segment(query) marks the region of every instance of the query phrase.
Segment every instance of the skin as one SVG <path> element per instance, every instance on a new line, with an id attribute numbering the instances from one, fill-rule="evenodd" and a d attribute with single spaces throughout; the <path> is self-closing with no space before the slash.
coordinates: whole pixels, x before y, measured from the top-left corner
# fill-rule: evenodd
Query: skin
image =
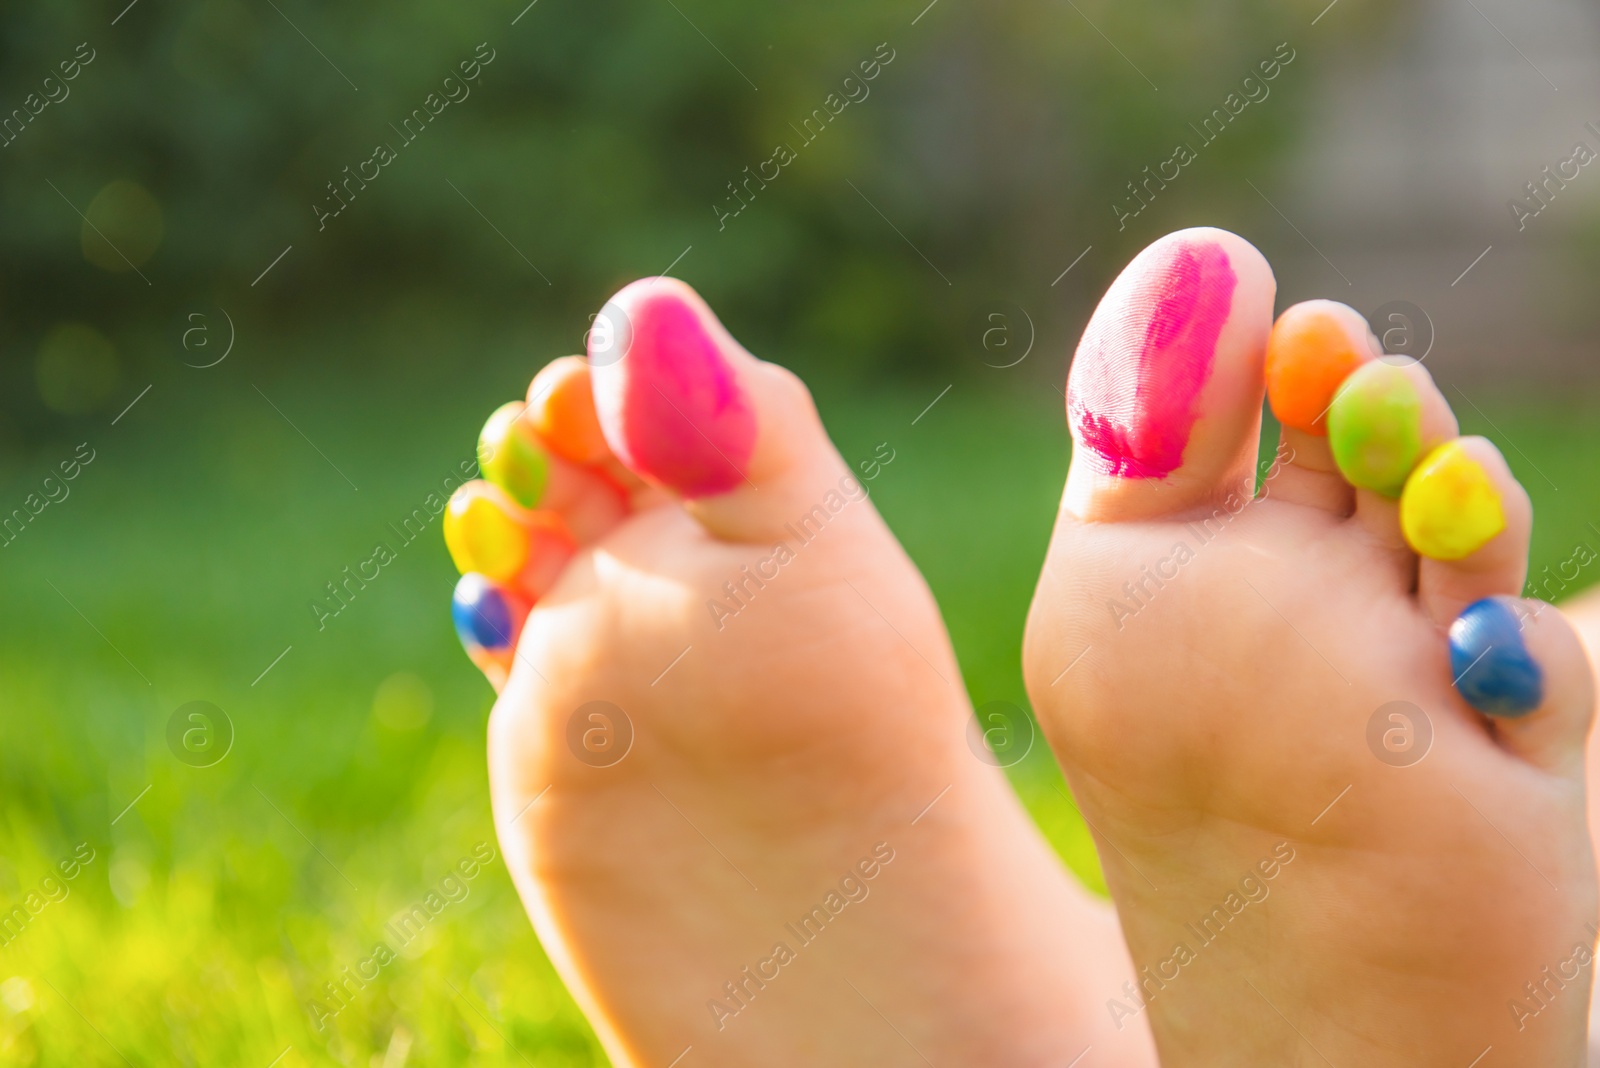
<path id="1" fill-rule="evenodd" d="M 1231 959 L 1231 964 L 1255 963 L 1253 955 L 1248 952 L 1251 940 L 1248 928 L 1235 925 L 1227 927 L 1225 937 L 1219 937 L 1203 946 L 1198 956 L 1184 964 L 1178 972 L 1179 977 L 1155 999 L 1151 1001 L 1147 1013 L 1131 1022 L 1124 1018 L 1124 1026 L 1136 1034 L 1144 1019 L 1153 1018 L 1164 1021 L 1175 1015 L 1181 1027 L 1185 1021 L 1202 1031 L 1210 1031 L 1213 1041 L 1186 1042 L 1176 1057 L 1169 1057 L 1166 1063 L 1237 1063 L 1234 1057 L 1251 1055 L 1240 1050 L 1258 1049 L 1260 1053 L 1252 1063 L 1311 1063 L 1318 1058 L 1304 1047 L 1292 1047 L 1284 1044 L 1284 1037 L 1271 1035 L 1271 1029 L 1260 1026 L 1259 1016 L 1247 1020 L 1243 1028 L 1234 1027 L 1227 1018 L 1219 1025 L 1215 1014 L 1209 1015 L 1205 1005 L 1193 1007 L 1187 1011 L 1181 1008 L 1173 1010 L 1174 1002 L 1185 1000 L 1174 995 L 1185 993 L 1188 988 L 1183 985 L 1183 976 L 1196 974 L 1185 969 L 1192 967 L 1228 968 L 1217 962 Z M 602 1033 L 608 1035 L 608 1043 L 619 1063 L 635 1063 L 622 1059 L 627 1055 L 622 1051 L 626 1043 L 636 1040 L 630 1036 L 641 1013 L 640 1007 L 660 1000 L 660 992 L 657 984 L 629 986 L 618 977 L 599 983 L 599 990 L 581 985 L 581 979 L 574 979 L 573 970 L 581 971 L 580 959 L 594 952 L 594 946 L 582 937 L 575 938 L 567 925 L 554 918 L 546 911 L 541 911 L 540 904 L 554 887 L 556 898 L 560 897 L 561 880 L 551 880 L 545 876 L 534 874 L 519 879 L 519 883 L 531 881 L 532 889 L 524 889 L 525 896 L 530 897 L 530 910 L 546 935 L 547 944 L 553 947 L 553 954 L 568 974 L 569 980 L 579 983 L 580 998 L 591 1004 L 591 1011 L 600 1022 Z M 1279 842 L 1273 843 L 1271 849 L 1242 869 L 1244 873 L 1234 882 L 1223 881 L 1221 889 L 1226 895 L 1219 891 L 1211 903 L 1224 902 L 1230 911 L 1235 902 L 1249 902 L 1242 907 L 1240 915 L 1249 919 L 1258 919 L 1263 915 L 1270 915 L 1275 923 L 1285 917 L 1284 907 L 1285 893 L 1290 884 L 1286 880 L 1305 869 L 1307 857 L 1316 857 L 1328 851 L 1326 842 L 1307 842 L 1303 836 L 1286 833 Z M 637 929 L 628 922 L 630 915 L 635 918 L 650 913 L 649 909 L 629 908 L 628 904 L 637 904 L 636 900 L 611 901 L 609 911 L 605 903 L 598 908 L 602 927 L 609 925 L 604 921 L 620 921 L 630 931 L 640 935 L 630 943 L 626 940 L 611 939 L 611 944 L 618 947 L 616 952 L 622 952 L 624 947 L 631 954 L 630 961 L 639 961 L 638 950 L 641 945 L 648 946 L 654 941 L 658 941 L 656 928 L 659 924 L 648 924 L 644 929 Z M 672 514 L 692 515 L 700 522 L 699 530 L 735 528 L 747 530 L 759 528 L 763 525 L 760 519 L 750 514 L 736 502 L 729 506 L 724 503 L 692 505 L 687 512 Z M 1547 716 L 1543 723 L 1537 725 L 1532 733 L 1521 735 L 1508 734 L 1497 739 L 1501 746 L 1497 753 L 1504 756 L 1504 750 L 1525 746 L 1524 756 L 1535 756 L 1560 764 L 1561 753 L 1559 746 L 1548 743 L 1548 737 L 1571 740 L 1572 732 L 1570 723 L 1553 735 L 1540 735 L 1540 729 L 1550 727 L 1550 720 Z M 1443 863 L 1459 864 L 1461 850 L 1450 848 L 1450 843 L 1431 842 L 1433 849 L 1430 857 L 1419 858 L 1403 857 L 1404 865 L 1391 856 L 1389 865 L 1377 864 L 1373 857 L 1367 857 L 1367 867 L 1387 868 L 1408 867 L 1417 873 L 1414 879 L 1401 876 L 1393 871 L 1388 872 L 1398 884 L 1432 885 L 1432 880 L 1425 878 L 1429 871 L 1429 865 L 1414 862 L 1420 859 L 1433 859 L 1433 871 Z M 1182 885 L 1183 881 L 1177 873 L 1186 869 L 1179 858 L 1159 857 L 1140 857 L 1139 868 L 1146 876 L 1154 871 L 1164 884 Z M 1455 1060 L 1433 1060 L 1434 1047 L 1418 1044 L 1427 1041 L 1428 1036 L 1421 1036 L 1418 1042 L 1406 1047 L 1393 1060 L 1358 1060 L 1357 1063 L 1455 1063 Z M 1298 469 L 1285 473 L 1285 481 L 1294 484 L 1284 497 L 1317 499 L 1319 494 L 1314 486 L 1308 486 L 1306 476 L 1317 476 L 1324 473 L 1313 467 L 1298 465 Z M 1131 512 L 1148 507 L 1132 498 L 1117 500 L 1114 483 L 1101 483 L 1099 493 L 1091 495 L 1089 499 L 1080 503 L 1092 508 L 1098 506 L 1104 510 L 1107 498 L 1113 501 L 1112 508 L 1121 507 Z M 1559 632 L 1552 634 L 1538 629 L 1530 641 L 1536 651 L 1559 663 L 1563 652 L 1558 643 Z M 1024 971 L 1019 971 L 1013 967 L 1007 971 L 1007 977 L 999 982 L 1009 985 L 1008 998 L 1014 999 L 1020 991 L 1032 990 L 1040 975 Z M 1245 437 L 1234 430 L 1222 425 L 1203 426 L 1198 427 L 1198 436 L 1204 445 L 1210 446 L 1209 455 L 1216 457 L 1215 443 L 1234 437 Z M 1571 1014 L 1567 1010 L 1568 1002 L 1579 1000 L 1569 997 L 1567 1002 L 1557 1001 L 1555 1010 L 1541 1012 L 1534 1022 L 1548 1030 L 1560 1030 L 1560 1017 Z M 1470 580 L 1452 587 L 1449 583 L 1439 584 L 1438 595 L 1431 603 L 1436 608 L 1450 604 L 1453 598 L 1459 599 L 1472 584 Z M 1306 664 L 1297 661 L 1292 663 L 1293 657 L 1283 656 L 1284 670 L 1267 670 L 1269 684 L 1282 686 L 1284 671 L 1292 675 L 1306 674 Z M 1358 977 L 1352 976 L 1349 981 L 1371 980 L 1371 972 L 1375 971 L 1380 975 L 1404 971 L 1407 985 L 1415 982 L 1417 968 L 1397 968 L 1392 961 L 1384 961 L 1382 966 L 1368 970 L 1368 974 Z M 664 852 L 661 837 L 653 833 L 636 835 L 631 839 L 640 856 L 653 852 Z M 1286 915 L 1292 921 L 1299 919 L 1299 927 L 1316 926 L 1307 916 L 1323 920 L 1325 911 L 1296 908 L 1291 902 Z M 1352 522 L 1361 521 L 1363 536 L 1382 532 L 1383 512 L 1348 518 Z M 925 945 L 916 965 L 911 965 L 904 953 L 894 959 L 900 963 L 899 983 L 915 987 L 915 981 L 908 982 L 906 977 L 927 961 Z M 778 1026 L 763 1036 L 777 1043 L 773 1048 L 786 1049 L 794 1040 L 797 1029 Z M 1014 898 L 1026 900 L 1035 896 L 1033 891 L 1027 888 L 1028 873 L 1014 870 L 1009 873 L 1016 879 L 1010 891 Z M 975 1053 L 968 1049 L 966 1055 L 982 1057 L 984 1063 L 1011 1063 L 1008 1051 L 996 1046 L 991 1046 L 980 1053 Z M 1345 740 L 1340 734 L 1318 739 L 1313 732 L 1303 732 L 1295 743 L 1316 750 L 1319 742 L 1340 742 Z M 1408 655 L 1416 655 L 1419 661 L 1426 658 L 1419 641 L 1392 659 L 1403 664 L 1398 670 L 1404 673 L 1415 673 L 1411 665 L 1403 663 Z M 614 882 L 603 878 L 591 880 L 585 889 L 591 892 L 626 881 L 626 875 L 632 872 L 624 865 L 619 871 Z M 1513 1045 L 1508 1042 L 1506 1048 L 1518 1051 L 1513 1056 L 1528 1055 L 1538 1059 L 1550 1054 L 1551 1046 L 1544 1046 L 1532 1051 L 1529 1044 Z M 1438 991 L 1431 991 L 1435 995 L 1430 1004 L 1421 1004 L 1429 999 L 1414 998 L 1412 1004 L 1406 1007 L 1413 1011 L 1424 1012 L 1448 1003 L 1448 999 L 1438 997 Z M 871 1050 L 859 1063 L 897 1063 L 893 1052 L 888 1050 Z M 1273 997 L 1269 1007 L 1276 1008 L 1287 1004 L 1292 1012 L 1296 1007 L 1292 1001 L 1285 1001 L 1271 983 L 1263 981 L 1261 987 Z M 1384 900 L 1379 892 L 1383 888 L 1371 887 L 1367 896 L 1375 905 L 1386 904 L 1393 908 L 1394 889 L 1391 885 L 1388 890 L 1390 900 Z M 1159 974 L 1169 974 L 1173 958 L 1169 951 L 1156 954 L 1160 959 L 1152 960 Z M 702 743 L 684 747 L 686 753 L 694 753 L 702 762 L 706 753 L 715 753 L 716 745 Z M 659 963 L 670 971 L 682 972 L 681 961 L 672 955 L 669 948 L 663 954 Z M 1203 481 L 1190 472 L 1176 471 L 1179 484 L 1188 487 L 1191 491 Z M 1347 1049 L 1359 1049 L 1364 1056 L 1373 1054 L 1371 1034 L 1367 1033 L 1369 1029 L 1363 1028 L 1362 1039 L 1366 1044 L 1350 1044 Z M 1209 822 L 1215 822 L 1214 813 L 1209 820 L 1205 806 L 1195 805 L 1191 814 L 1202 828 Z M 1371 873 L 1356 866 L 1346 873 L 1345 878 L 1352 883 L 1371 879 Z M 1319 888 L 1340 881 L 1324 868 L 1316 872 Z M 758 1003 L 752 1002 L 752 1010 L 743 1010 L 729 1027 L 757 1018 L 752 1014 Z M 1377 826 L 1383 822 L 1381 814 L 1382 806 L 1372 805 L 1367 809 L 1371 813 L 1370 826 Z M 1134 1000 L 1123 995 L 1114 982 L 1106 981 L 1103 989 L 1112 996 L 1120 996 L 1129 1004 Z M 588 828 L 589 835 L 615 832 L 599 821 L 593 821 Z M 1259 517 L 1259 510 L 1253 505 L 1239 513 L 1236 519 L 1249 518 L 1255 522 Z M 720 914 L 715 918 L 700 917 L 700 924 L 708 928 L 717 927 L 719 920 L 725 922 L 727 916 Z M 562 825 L 575 818 L 570 816 L 556 819 L 556 831 L 546 837 L 560 839 Z M 1460 742 L 1459 734 L 1441 733 L 1435 745 L 1443 745 L 1452 740 Z M 1191 911 L 1190 920 L 1206 924 L 1202 917 L 1206 910 L 1202 907 Z M 1247 376 L 1230 375 L 1232 368 L 1223 367 L 1220 375 L 1225 382 Z M 1074 1000 L 1064 986 L 1055 992 L 1070 1006 Z M 667 899 L 658 899 L 653 902 L 658 921 Z M 1450 969 L 1441 965 L 1434 969 L 1431 979 L 1436 984 L 1440 973 L 1448 973 Z M 1318 1049 L 1338 1050 L 1337 1046 L 1328 1045 L 1320 1035 L 1316 1040 Z M 1333 847 L 1333 853 L 1354 851 L 1351 843 Z M 759 852 L 760 833 L 745 839 Z M 772 1063 L 772 1049 L 762 1051 L 762 1063 Z M 1485 760 L 1485 766 L 1491 771 L 1504 771 L 1504 767 Z M 1280 790 L 1276 796 L 1276 800 L 1292 799 L 1293 793 Z M 683 902 L 678 899 L 679 910 L 675 915 L 694 915 L 696 911 L 691 908 L 685 913 L 682 908 Z M 1497 925 L 1492 916 L 1483 928 L 1492 934 Z M 1470 775 L 1477 768 L 1469 766 L 1456 768 L 1459 773 Z M 1436 624 L 1429 634 L 1436 643 L 1441 635 Z M 1249 335 L 1250 331 L 1234 329 L 1231 334 L 1236 338 Z M 533 843 L 529 850 L 537 850 L 539 837 L 528 831 Z M 652 546 L 664 540 L 658 532 L 649 539 Z M 511 774 L 516 775 L 524 766 L 513 761 Z M 1450 1019 L 1458 1024 L 1468 1014 L 1458 1013 Z M 753 1052 L 738 1054 L 727 1063 L 741 1063 L 737 1056 L 751 1056 Z M 1563 679 L 1564 690 L 1570 691 L 1573 687 L 1571 679 Z M 1481 730 L 1484 721 L 1468 719 L 1469 723 Z M 1271 817 L 1259 816 L 1257 822 L 1263 824 L 1272 823 Z M 1236 413 L 1233 422 L 1238 426 L 1247 420 Z M 1237 706 L 1248 712 L 1249 700 L 1241 700 Z M 647 955 L 644 961 L 646 968 L 658 961 Z M 1336 568 L 1329 568 L 1326 572 L 1338 578 L 1342 576 Z M 1560 773 L 1544 767 L 1554 780 L 1560 778 Z M 1213 1059 L 1208 1062 L 1199 1058 L 1204 1057 L 1209 1046 Z M 503 714 L 497 711 L 497 722 L 517 713 Z M 652 823 L 647 831 L 652 832 L 662 829 L 661 825 Z M 1392 840 L 1381 843 L 1392 852 L 1395 844 Z M 1559 1060 L 1548 1061 L 1537 1059 L 1529 1063 L 1563 1063 Z M 1235 834 L 1241 834 L 1249 828 L 1230 827 Z M 1112 1048 L 1110 1040 L 1102 1039 L 1102 1049 Z M 557 796 L 553 785 L 547 799 L 554 800 Z M 605 970 L 606 961 L 594 962 L 600 970 Z M 651 1014 L 648 1006 L 642 1013 L 647 1022 Z M 1557 869 L 1554 873 L 1557 878 L 1564 878 L 1566 873 Z M 915 671 L 916 665 L 908 663 L 901 668 Z M 1419 791 L 1426 801 L 1433 801 L 1426 791 Z M 1437 831 L 1450 829 L 1436 824 L 1430 829 Z M 1414 919 L 1414 910 L 1403 909 L 1409 918 Z M 628 1024 L 619 1024 L 613 1017 L 628 1019 Z M 519 802 L 529 791 L 524 790 L 514 800 Z M 770 668 L 770 661 L 762 661 L 758 667 Z M 851 1061 L 834 1059 L 827 1063 L 852 1063 Z M 1358 595 L 1369 590 L 1347 599 L 1358 603 L 1362 598 Z M 552 749 L 556 747 L 552 739 L 543 748 Z M 1518 799 L 1526 806 L 1531 800 L 1525 796 Z M 1517 927 L 1519 933 L 1528 934 L 1528 927 Z M 1328 744 L 1327 749 L 1338 751 L 1338 744 Z M 1352 798 L 1346 800 L 1354 801 L 1355 783 L 1351 783 Z M 748 685 L 753 689 L 761 684 L 752 680 Z M 595 943 L 605 943 L 607 939 L 597 936 Z M 573 910 L 579 914 L 587 910 L 579 906 Z M 1396 945 L 1405 943 L 1404 937 L 1395 939 Z M 923 1040 L 918 1042 L 918 1048 L 928 1048 Z M 608 1014 L 605 1008 L 605 1003 L 614 1006 Z M 858 573 L 857 578 L 865 582 L 867 576 Z M 1268 661 L 1273 659 L 1272 654 L 1279 650 L 1269 650 Z M 1249 851 L 1236 851 L 1239 857 L 1245 856 Z M 1132 866 L 1133 860 L 1124 854 L 1123 858 Z M 922 1063 L 911 1059 L 907 1053 L 907 1063 Z M 936 1061 L 943 1054 L 936 1052 L 932 1055 Z M 589 860 L 592 864 L 597 859 L 591 852 Z M 909 615 L 917 615 L 916 609 L 908 609 Z M 1351 909 L 1352 913 L 1360 915 L 1361 909 Z M 610 1028 L 615 1028 L 624 1033 L 611 1033 Z M 1207 455 L 1207 448 L 1200 449 L 1201 455 Z M 625 604 L 637 603 L 630 599 L 624 599 Z M 1498 926 L 1515 926 L 1502 921 Z M 1192 828 L 1184 834 L 1194 837 Z M 1493 808 L 1497 815 L 1502 814 L 1500 808 Z M 575 952 L 570 945 L 574 942 L 578 944 Z M 1291 942 L 1295 924 L 1291 922 Z M 821 1006 L 811 1005 L 811 1010 L 816 1011 Z M 1217 1035 L 1227 1036 L 1221 1041 L 1217 1041 Z M 1517 1059 L 1500 1063 L 1520 1063 Z M 768 993 L 763 989 L 761 996 L 766 999 Z M 1540 857 L 1543 866 L 1543 856 L 1536 851 L 1535 855 Z M 1341 962 L 1333 960 L 1334 967 L 1338 967 Z M 752 614 L 746 618 L 753 620 L 758 618 Z M 684 703 L 688 706 L 695 704 L 692 700 Z M 1496 859 L 1495 864 L 1504 861 L 1502 857 Z M 881 951 L 885 947 L 880 944 L 875 947 Z M 958 1063 L 966 1063 L 958 1059 L 962 1054 L 957 1052 Z M 1497 1063 L 1491 1059 L 1480 1063 Z M 575 854 L 581 855 L 582 850 L 573 850 Z M 551 646 L 559 646 L 559 642 L 551 642 Z M 1014 1025 L 1017 1021 L 1014 1016 L 1010 1021 Z M 1251 655 L 1257 655 L 1260 650 L 1254 650 Z M 1266 837 L 1278 837 L 1276 832 Z M 885 871 L 894 870 L 891 864 Z M 1359 848 L 1367 848 L 1364 841 Z M 1196 1059 L 1182 1059 L 1189 1055 Z M 1129 777 L 1128 782 L 1133 782 L 1135 777 Z M 1030 647 L 1033 633 L 1030 629 Z M 858 1036 L 856 1050 L 860 1049 Z M 1307 659 L 1302 651 L 1301 660 Z M 1102 820 L 1096 819 L 1097 828 Z M 697 1055 L 702 1047 L 696 1046 Z M 1197 858 L 1215 860 L 1215 856 L 1207 858 Z M 1516 911 L 1514 902 L 1510 910 Z M 1240 949 L 1246 951 L 1241 958 Z M 809 1052 L 816 1054 L 814 1046 Z M 721 1051 L 714 1049 L 713 1056 Z M 834 1057 L 845 1055 L 837 1052 Z M 644 509 L 648 513 L 656 509 Z M 1535 804 L 1540 798 L 1532 798 Z M 1131 929 L 1130 939 L 1135 937 Z M 1414 1027 L 1416 1020 L 1409 1021 Z M 645 552 L 641 545 L 638 551 Z M 745 1048 L 754 1051 L 754 1046 Z M 535 612 L 534 620 L 540 616 Z M 508 843 L 507 852 L 512 849 Z M 1336 1058 L 1342 1054 L 1336 1051 Z M 1016 1063 L 1030 1063 L 1020 1060 Z M 1291 541 L 1299 540 L 1291 536 Z M 670 651 L 662 647 L 662 652 Z M 1352 1018 L 1359 1013 L 1351 1013 Z"/>
<path id="2" fill-rule="evenodd" d="M 1576 637 L 1555 610 L 1517 601 L 1526 653 L 1542 670 L 1543 703 L 1522 718 L 1488 718 L 1453 689 L 1447 629 L 1465 607 L 1489 595 L 1515 596 L 1523 583 L 1532 510 L 1496 451 L 1483 439 L 1458 439 L 1460 457 L 1486 476 L 1505 521 L 1486 541 L 1467 510 L 1457 515 L 1475 548 L 1456 559 L 1419 558 L 1404 540 L 1397 501 L 1344 481 L 1326 438 L 1291 427 L 1265 497 L 1253 491 L 1273 292 L 1270 269 L 1243 240 L 1219 231 L 1191 231 L 1163 241 L 1217 241 L 1240 279 L 1181 465 L 1165 480 L 1114 479 L 1076 456 L 1025 636 L 1024 672 L 1040 721 L 1093 828 L 1136 969 L 1149 983 L 1145 1005 L 1124 997 L 1125 1019 L 1152 1025 L 1163 1065 L 1443 1065 L 1576 1065 L 1582 1053 L 1592 965 L 1580 965 L 1544 1006 L 1524 988 L 1593 946 L 1597 879 L 1585 819 L 1583 745 L 1594 686 Z M 1425 425 L 1449 421 L 1444 398 L 1421 377 Z M 1340 383 L 1335 369 L 1310 367 L 1311 384 L 1332 394 Z M 1432 736 L 1423 759 L 1407 762 L 1421 722 Z M 1138 316 L 1105 306 L 1095 313 L 1139 331 Z M 1345 338 L 1365 337 L 1365 324 L 1350 323 Z"/>
<path id="3" fill-rule="evenodd" d="M 1562 603 L 1562 610 L 1571 620 L 1581 637 L 1586 653 L 1595 672 L 1600 675 L 1600 588 L 1591 588 Z M 1591 732 L 1587 744 L 1587 758 L 1589 821 L 1592 833 L 1600 834 L 1600 733 Z M 1596 1036 L 1591 1040 L 1591 1063 L 1600 1058 L 1600 991 L 1597 992 L 1591 1005 L 1591 1033 Z M 1600 843 L 1595 850 L 1600 853 Z"/>
<path id="4" fill-rule="evenodd" d="M 746 354 L 685 285 L 651 278 L 617 294 L 607 312 L 636 326 L 669 302 L 681 360 L 660 340 L 672 331 L 640 331 L 656 348 L 592 357 L 592 393 L 611 453 L 582 472 L 594 494 L 622 485 L 628 505 L 610 526 L 589 531 L 555 576 L 519 587 L 533 604 L 488 727 L 491 786 L 502 851 L 547 952 L 618 1066 L 690 1065 L 1067 1065 L 1092 1045 L 1095 1064 L 1148 1068 L 1155 1063 L 1147 1029 L 1110 1027 L 1100 993 L 1132 977 L 1110 912 L 1067 877 L 995 767 L 976 758 L 964 738 L 973 713 L 931 594 L 827 439 L 804 388 L 791 374 Z M 870 892 L 841 909 L 809 945 L 789 929 L 831 893 L 850 894 L 852 885 Z M 624 717 L 633 735 L 620 760 L 603 766 L 591 742 L 603 751 Z M 726 991 L 747 966 L 769 977 L 742 1005 Z M 799 541 L 787 527 L 821 506 L 822 531 Z M 677 423 L 689 412 L 718 448 L 696 446 Z M 796 953 L 788 964 L 770 964 L 778 941 Z M 774 545 L 794 547 L 774 575 Z M 746 416 L 754 436 L 740 447 Z M 706 493 L 708 478 L 731 489 Z M 578 493 L 563 508 L 586 508 Z"/>

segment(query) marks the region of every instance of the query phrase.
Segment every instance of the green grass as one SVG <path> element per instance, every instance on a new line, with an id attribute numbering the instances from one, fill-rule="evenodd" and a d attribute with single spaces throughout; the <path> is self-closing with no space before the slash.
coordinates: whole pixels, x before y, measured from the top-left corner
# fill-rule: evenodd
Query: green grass
<path id="1" fill-rule="evenodd" d="M 459 651 L 445 611 L 453 574 L 434 525 L 320 632 L 307 605 L 341 569 L 362 559 L 467 456 L 479 420 L 498 400 L 517 395 L 531 370 L 528 339 L 463 340 L 438 334 L 389 340 L 433 347 L 439 359 L 362 373 L 340 367 L 338 344 L 315 369 L 281 377 L 241 355 L 209 373 L 158 366 L 153 391 L 114 427 L 110 410 L 13 467 L 0 507 L 9 511 L 85 439 L 96 458 L 0 557 L 0 595 L 12 609 L 0 625 L 0 751 L 6 800 L 0 825 L 0 907 L 16 905 L 82 843 L 94 856 L 0 956 L 0 1064 L 270 1065 L 338 1063 L 369 1068 L 409 1041 L 411 1064 L 604 1064 L 593 1037 L 540 950 L 498 856 L 320 1033 L 307 1006 L 372 951 L 391 916 L 432 892 L 481 843 L 493 844 L 482 749 L 490 692 Z M 927 576 L 946 614 L 973 699 L 1027 705 L 1017 665 L 1022 627 L 1068 459 L 1059 393 L 1019 372 L 959 383 L 912 425 L 942 387 L 818 388 L 820 404 L 848 460 L 864 458 L 886 441 L 896 458 L 871 485 L 877 502 Z M 1600 549 L 1600 495 L 1593 486 L 1600 441 L 1577 410 L 1475 397 L 1489 416 L 1467 407 L 1466 425 L 1500 439 L 1540 507 L 1535 566 L 1566 559 L 1579 538 Z M 1097 885 L 1092 848 L 1041 740 L 1012 774 L 1025 801 L 1069 865 Z M 195 769 L 174 759 L 164 737 L 172 710 L 193 699 L 220 705 L 237 731 L 231 752 L 216 766 Z"/>

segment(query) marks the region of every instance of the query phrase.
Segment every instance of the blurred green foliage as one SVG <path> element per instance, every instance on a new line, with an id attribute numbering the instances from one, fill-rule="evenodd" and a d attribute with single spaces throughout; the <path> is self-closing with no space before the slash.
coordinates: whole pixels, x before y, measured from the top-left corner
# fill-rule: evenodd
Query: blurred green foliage
<path id="1" fill-rule="evenodd" d="M 314 5 L 303 0 L 204 0 L 182 5 L 65 0 L 12 7 L 0 45 L 0 116 L 57 94 L 0 153 L 0 350 L 8 354 L 0 390 L 16 437 L 42 425 L 30 372 L 41 338 L 63 319 L 86 321 L 116 342 L 126 365 L 171 364 L 188 311 L 225 307 L 248 336 L 281 321 L 338 321 L 359 305 L 421 320 L 462 315 L 541 323 L 580 344 L 583 319 L 619 284 L 677 263 L 758 351 L 778 345 L 847 376 L 971 364 L 990 311 L 1020 303 L 1052 339 L 1101 287 L 1106 270 L 1162 230 L 1203 221 L 1244 226 L 1267 210 L 1241 177 L 1262 181 L 1288 138 L 1316 67 L 1382 12 L 1358 0 L 1313 29 L 1311 6 L 1254 0 L 961 4 L 877 0 L 796 5 L 632 0 Z M 1113 205 L 1285 40 L 1299 57 L 1271 86 L 1270 102 L 1251 107 L 1136 223 L 1119 232 Z M 724 228 L 716 207 L 782 143 L 799 155 Z M 383 144 L 397 154 L 331 221 L 313 209 Z M 351 350 L 340 361 L 395 366 L 457 354 Z M 449 103 L 445 81 L 483 45 L 494 58 Z M 830 93 L 844 108 L 810 146 L 798 134 L 805 117 L 827 111 Z M 400 127 L 435 94 L 438 116 L 409 144 Z M 868 83 L 844 84 L 883 44 L 893 59 Z M 1058 286 L 1049 283 L 1091 243 L 1094 256 Z M 256 358 L 290 364 L 305 356 L 281 347 Z M 69 83 L 57 68 L 92 53 Z M 255 278 L 288 246 L 294 249 L 257 285 Z"/>

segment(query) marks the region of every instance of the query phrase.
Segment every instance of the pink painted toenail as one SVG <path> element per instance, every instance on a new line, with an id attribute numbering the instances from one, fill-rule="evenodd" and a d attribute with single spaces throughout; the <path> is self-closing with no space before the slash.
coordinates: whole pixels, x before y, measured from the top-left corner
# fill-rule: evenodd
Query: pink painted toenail
<path id="1" fill-rule="evenodd" d="M 601 314 L 613 322 L 621 358 L 603 361 L 591 354 L 596 409 L 608 443 L 627 467 L 690 498 L 725 493 L 743 482 L 756 437 L 756 416 L 732 369 L 695 309 L 671 291 L 649 295 L 622 310 L 615 301 Z"/>
<path id="2" fill-rule="evenodd" d="M 1079 441 L 1101 473 L 1129 478 L 1164 478 L 1179 466 L 1198 414 L 1197 398 L 1212 372 L 1218 339 L 1229 316 L 1237 280 L 1225 250 L 1215 242 L 1172 241 L 1146 253 L 1118 278 L 1090 321 L 1073 363 L 1068 390 L 1067 415 Z"/>

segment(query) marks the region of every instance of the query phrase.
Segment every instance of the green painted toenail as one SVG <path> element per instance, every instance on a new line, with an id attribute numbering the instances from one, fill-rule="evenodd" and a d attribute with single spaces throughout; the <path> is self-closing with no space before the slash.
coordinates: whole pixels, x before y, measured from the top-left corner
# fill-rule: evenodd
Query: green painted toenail
<path id="1" fill-rule="evenodd" d="M 1336 393 L 1327 417 L 1330 445 L 1339 470 L 1352 485 L 1397 498 L 1422 452 L 1421 400 L 1409 376 L 1401 367 L 1377 360 L 1362 367 L 1350 375 Z"/>
<path id="2" fill-rule="evenodd" d="M 508 402 L 495 411 L 486 423 L 480 435 L 478 447 L 480 468 L 484 477 L 507 491 L 516 502 L 527 508 L 536 507 L 541 499 L 548 476 L 548 465 L 545 455 L 535 441 L 521 402 Z"/>

